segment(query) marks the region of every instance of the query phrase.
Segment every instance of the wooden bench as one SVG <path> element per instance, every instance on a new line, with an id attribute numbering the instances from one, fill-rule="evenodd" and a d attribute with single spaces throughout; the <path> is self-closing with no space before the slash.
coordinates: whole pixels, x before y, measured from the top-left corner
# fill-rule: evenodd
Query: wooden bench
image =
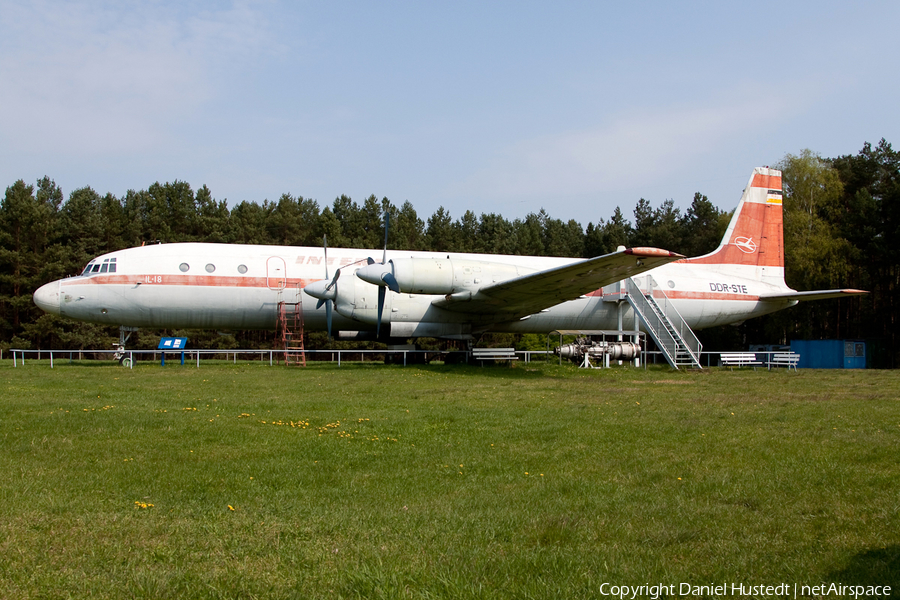
<path id="1" fill-rule="evenodd" d="M 758 366 L 762 366 L 762 362 L 758 360 L 755 353 L 750 352 L 746 353 L 720 353 L 720 360 L 721 366 L 727 366 L 732 368 L 736 366 L 738 367 L 751 366 L 755 368 Z"/>
<path id="2" fill-rule="evenodd" d="M 487 360 L 500 361 L 513 361 L 518 359 L 514 348 L 473 348 L 471 351 L 473 358 L 481 362 L 483 367 L 483 362 Z"/>
<path id="3" fill-rule="evenodd" d="M 793 368 L 796 372 L 800 356 L 798 353 L 790 352 L 782 352 L 773 354 L 768 363 L 769 369 L 770 371 L 773 366 L 777 367 L 784 366 L 789 370 Z"/>

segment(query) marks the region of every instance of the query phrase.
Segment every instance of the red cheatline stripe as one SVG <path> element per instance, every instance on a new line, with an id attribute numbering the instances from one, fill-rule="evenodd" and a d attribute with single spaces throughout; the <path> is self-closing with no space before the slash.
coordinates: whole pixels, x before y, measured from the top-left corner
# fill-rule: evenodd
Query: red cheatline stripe
<path id="1" fill-rule="evenodd" d="M 757 301 L 760 299 L 758 295 L 722 293 L 708 292 L 668 291 L 664 294 L 670 299 L 710 300 L 728 300 Z"/>

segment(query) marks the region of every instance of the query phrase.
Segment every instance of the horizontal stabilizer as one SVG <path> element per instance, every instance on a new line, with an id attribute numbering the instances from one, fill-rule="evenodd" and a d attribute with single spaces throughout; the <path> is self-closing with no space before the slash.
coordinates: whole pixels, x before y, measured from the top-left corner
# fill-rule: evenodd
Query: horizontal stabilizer
<path id="1" fill-rule="evenodd" d="M 763 301 L 772 300 L 796 300 L 801 301 L 816 300 L 846 297 L 870 293 L 868 291 L 853 289 L 834 289 L 832 290 L 794 291 L 786 293 L 766 295 L 761 295 L 759 299 Z"/>

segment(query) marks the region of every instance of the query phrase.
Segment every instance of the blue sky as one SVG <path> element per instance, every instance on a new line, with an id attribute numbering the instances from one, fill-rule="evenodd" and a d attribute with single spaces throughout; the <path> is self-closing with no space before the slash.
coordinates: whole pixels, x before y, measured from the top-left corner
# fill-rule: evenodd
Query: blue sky
<path id="1" fill-rule="evenodd" d="M 360 202 L 371 193 L 400 205 L 408 199 L 424 220 L 442 205 L 457 219 L 467 210 L 520 218 L 544 208 L 552 217 L 597 223 L 620 205 L 628 217 L 641 196 L 656 206 L 670 197 L 684 210 L 698 190 L 723 210 L 733 209 L 753 167 L 772 164 L 808 148 L 826 157 L 857 153 L 865 141 L 900 143 L 900 54 L 895 43 L 900 11 L 898 2 L 561 2 L 221 2 L 0 0 L 0 185 L 49 175 L 68 193 L 85 185 L 117 195 L 175 179 L 208 186 L 218 200 L 276 200 L 284 192 L 317 200 L 322 208 L 344 193 Z"/>

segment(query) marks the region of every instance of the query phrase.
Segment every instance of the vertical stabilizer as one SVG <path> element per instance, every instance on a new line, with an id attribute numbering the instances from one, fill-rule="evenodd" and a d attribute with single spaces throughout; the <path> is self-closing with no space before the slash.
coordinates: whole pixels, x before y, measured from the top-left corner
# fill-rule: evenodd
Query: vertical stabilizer
<path id="1" fill-rule="evenodd" d="M 683 261 L 688 263 L 710 265 L 742 265 L 753 267 L 773 268 L 768 276 L 777 275 L 783 280 L 784 257 L 782 199 L 782 182 L 781 171 L 764 167 L 756 167 L 738 205 L 719 247 L 712 253 Z"/>

